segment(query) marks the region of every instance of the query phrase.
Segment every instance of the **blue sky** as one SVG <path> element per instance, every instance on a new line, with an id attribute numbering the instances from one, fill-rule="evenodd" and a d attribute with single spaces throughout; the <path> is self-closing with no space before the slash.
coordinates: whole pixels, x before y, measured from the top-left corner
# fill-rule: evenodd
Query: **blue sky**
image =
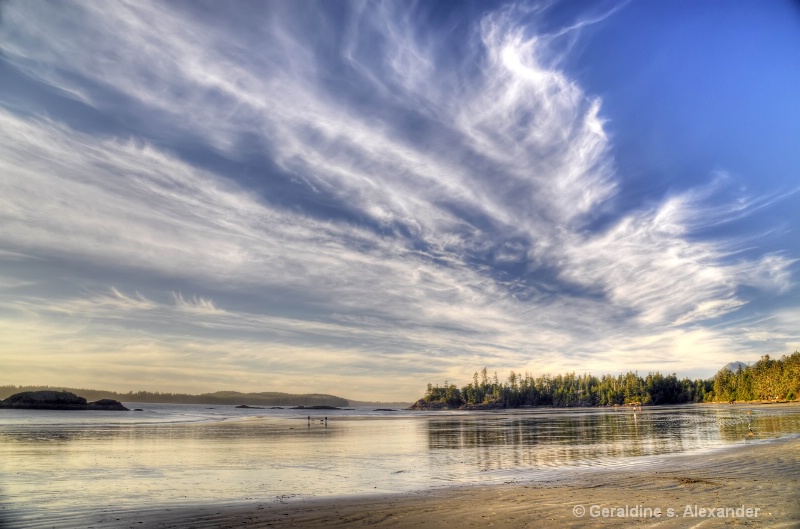
<path id="1" fill-rule="evenodd" d="M 127 390 L 208 391 L 224 389 L 326 392 L 359 399 L 414 399 L 429 382 L 465 382 L 484 365 L 504 377 L 510 369 L 534 373 L 654 371 L 706 378 L 727 362 L 791 353 L 800 346 L 799 211 L 800 125 L 800 8 L 793 2 L 250 2 L 55 2 L 10 0 L 0 3 L 0 343 L 4 383 L 40 383 Z"/>

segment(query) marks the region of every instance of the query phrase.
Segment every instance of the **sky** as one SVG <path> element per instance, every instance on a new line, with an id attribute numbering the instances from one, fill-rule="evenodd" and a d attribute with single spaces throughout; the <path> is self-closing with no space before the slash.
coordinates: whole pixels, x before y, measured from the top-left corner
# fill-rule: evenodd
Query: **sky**
<path id="1" fill-rule="evenodd" d="M 508 373 L 675 373 L 681 377 L 710 377 L 727 362 L 788 354 L 800 348 L 800 96 L 800 4 L 792 1 L 468 2 L 350 1 L 85 1 L 2 0 L 0 9 L 0 384 L 44 384 L 103 389 L 196 392 L 219 390 L 317 392 L 364 400 L 415 400 L 429 382 L 465 384 L 484 366 L 504 379 Z"/>

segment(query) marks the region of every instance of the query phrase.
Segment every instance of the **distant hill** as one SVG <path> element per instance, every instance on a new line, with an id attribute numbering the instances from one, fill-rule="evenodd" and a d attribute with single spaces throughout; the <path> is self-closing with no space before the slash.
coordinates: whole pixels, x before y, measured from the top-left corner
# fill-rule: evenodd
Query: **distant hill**
<path id="1" fill-rule="evenodd" d="M 748 366 L 746 363 L 739 361 L 735 361 L 727 364 L 720 370 L 722 370 L 726 369 L 734 373 L 735 373 L 740 369 L 738 368 L 744 369 Z"/>
<path id="2" fill-rule="evenodd" d="M 293 394 L 277 392 L 244 393 L 233 391 L 222 391 L 197 395 L 176 393 L 165 393 L 144 391 L 123 393 L 104 390 L 69 388 L 63 387 L 41 386 L 11 386 L 0 386 L 0 399 L 4 399 L 11 395 L 26 391 L 41 391 L 46 390 L 70 392 L 90 400 L 111 399 L 127 402 L 204 404 L 237 405 L 242 404 L 268 406 L 316 406 L 321 405 L 341 407 L 349 406 L 348 400 L 340 397 L 324 394 Z"/>
<path id="3" fill-rule="evenodd" d="M 279 406 L 297 405 L 308 406 L 323 405 L 341 407 L 349 406 L 349 401 L 343 398 L 326 394 L 293 394 L 277 392 L 242 393 L 234 391 L 220 391 L 216 392 L 198 395 L 197 398 L 203 399 L 205 403 L 262 405 Z"/>
<path id="4" fill-rule="evenodd" d="M 410 402 L 405 402 L 393 401 L 389 402 L 377 401 L 363 401 L 349 400 L 349 406 L 354 407 L 369 407 L 392 408 L 407 408 L 413 404 Z"/>

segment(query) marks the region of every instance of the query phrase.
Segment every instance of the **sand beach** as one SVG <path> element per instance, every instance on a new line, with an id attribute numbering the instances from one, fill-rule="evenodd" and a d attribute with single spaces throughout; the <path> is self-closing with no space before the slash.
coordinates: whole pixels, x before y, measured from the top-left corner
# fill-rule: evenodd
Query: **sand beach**
<path id="1" fill-rule="evenodd" d="M 663 458 L 646 469 L 584 469 L 544 483 L 513 482 L 500 485 L 455 487 L 420 493 L 280 502 L 207 505 L 110 510 L 59 520 L 57 527 L 106 529 L 117 528 L 203 529 L 250 527 L 254 528 L 453 527 L 533 528 L 538 527 L 649 527 L 667 528 L 754 527 L 787 528 L 800 527 L 800 438 L 795 437 L 744 443 L 707 454 L 680 454 Z M 52 519 L 34 527 L 54 527 Z"/>

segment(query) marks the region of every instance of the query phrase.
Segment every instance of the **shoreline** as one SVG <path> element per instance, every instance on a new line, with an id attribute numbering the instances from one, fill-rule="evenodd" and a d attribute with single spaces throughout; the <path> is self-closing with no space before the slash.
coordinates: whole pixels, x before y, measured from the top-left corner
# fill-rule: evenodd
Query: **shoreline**
<path id="1" fill-rule="evenodd" d="M 528 405 L 513 407 L 504 407 L 500 405 L 464 405 L 457 407 L 436 404 L 430 407 L 416 407 L 418 402 L 402 411 L 423 412 L 507 412 L 531 410 L 590 410 L 594 409 L 601 410 L 629 410 L 637 408 L 641 410 L 689 406 L 746 406 L 777 405 L 800 406 L 800 400 L 761 400 L 743 401 L 735 400 L 722 402 L 689 402 L 665 404 L 646 404 L 634 403 L 607 405 L 584 405 L 566 406 L 544 405 Z"/>
<path id="2" fill-rule="evenodd" d="M 659 459 L 646 468 L 579 469 L 545 481 L 513 481 L 500 485 L 465 485 L 413 492 L 362 496 L 326 497 L 197 505 L 158 505 L 151 508 L 133 509 L 100 508 L 92 512 L 25 520 L 23 525 L 15 525 L 14 520 L 0 521 L 0 528 L 38 527 L 111 529 L 134 527 L 173 529 L 329 527 L 463 527 L 624 527 L 639 523 L 647 527 L 720 527 L 732 524 L 760 527 L 800 527 L 800 506 L 795 495 L 800 488 L 800 437 L 795 435 L 776 439 L 744 443 L 707 454 L 677 454 Z M 731 514 L 720 519 L 700 510 L 721 509 L 716 515 Z M 583 505 L 586 514 L 578 518 L 573 511 Z M 668 517 L 667 509 L 673 509 L 674 517 Z"/>

